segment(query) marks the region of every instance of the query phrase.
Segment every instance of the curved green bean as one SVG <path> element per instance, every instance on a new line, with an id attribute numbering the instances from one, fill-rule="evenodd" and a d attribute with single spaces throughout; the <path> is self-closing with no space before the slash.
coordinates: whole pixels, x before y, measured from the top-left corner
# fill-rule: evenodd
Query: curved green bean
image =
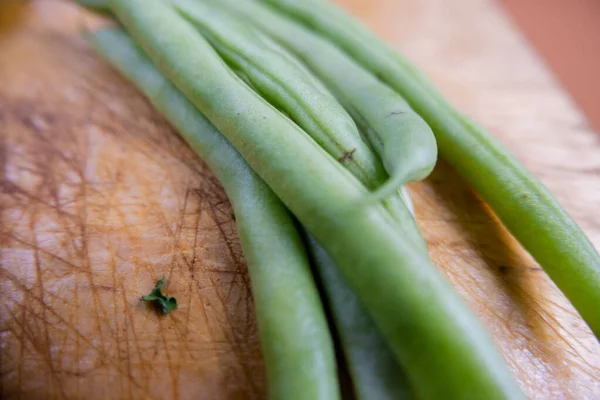
<path id="1" fill-rule="evenodd" d="M 325 149 L 331 155 L 341 163 L 370 189 L 377 189 L 387 180 L 388 176 L 380 160 L 363 140 L 352 119 L 329 92 L 297 59 L 259 31 L 223 10 L 223 8 L 210 1 L 199 2 L 194 0 L 171 0 L 179 12 L 192 22 L 226 62 L 268 101 L 286 114 Z M 401 197 L 404 203 L 397 201 L 398 192 L 384 200 L 385 206 L 400 224 L 400 228 L 408 231 L 415 243 L 426 252 L 426 246 L 418 231 L 415 221 L 410 217 L 408 208 L 413 206 L 404 188 Z M 390 152 L 393 146 L 386 146 L 384 151 Z M 397 185 L 392 183 L 392 188 L 397 189 Z"/>
<path id="2" fill-rule="evenodd" d="M 418 114 L 414 112 L 403 98 L 347 56 L 338 48 L 307 29 L 253 1 L 218 1 L 214 2 L 223 8 L 225 3 L 230 8 L 239 12 L 257 28 L 265 32 L 299 57 L 322 81 L 334 94 L 355 120 L 382 158 L 391 180 L 377 191 L 375 198 L 380 199 L 396 191 L 398 187 L 406 183 L 423 179 L 433 170 L 437 157 L 437 147 L 433 133 L 429 127 Z"/>
<path id="3" fill-rule="evenodd" d="M 327 131 L 317 130 L 312 132 L 313 138 L 322 137 L 320 143 L 330 154 L 338 159 L 347 159 L 352 161 L 345 166 L 367 185 L 371 190 L 381 185 L 388 177 L 381 165 L 380 160 L 373 155 L 369 147 L 360 139 L 355 138 L 359 135 L 352 120 L 344 122 L 344 115 L 339 115 Z M 312 122 L 301 105 L 297 108 L 297 96 L 288 95 L 287 89 L 293 92 L 300 84 L 300 88 L 308 91 L 317 90 L 321 95 L 321 103 L 329 103 L 331 94 L 315 76 L 295 57 L 276 43 L 264 37 L 260 38 L 259 43 L 245 40 L 242 36 L 241 41 L 259 51 L 259 56 L 256 62 L 260 65 L 268 66 L 274 61 L 275 65 L 281 64 L 282 60 L 275 56 L 261 60 L 261 45 L 266 46 L 294 65 L 291 72 L 300 74 L 299 83 L 293 83 L 290 88 L 283 87 L 274 89 L 274 96 L 280 95 L 283 103 L 287 102 L 284 112 L 297 116 L 297 120 L 307 119 L 310 121 L 302 126 L 311 134 L 310 128 L 319 125 Z M 399 224 L 399 228 L 405 230 L 417 246 L 427 255 L 427 248 L 414 219 L 414 206 L 406 188 L 402 186 L 399 195 L 390 196 L 383 200 L 385 206 L 393 217 Z M 193 15 L 203 10 L 199 15 L 219 12 L 213 8 L 199 7 L 203 3 L 193 2 L 189 3 L 179 2 L 180 11 Z M 108 0 L 77 0 L 81 5 L 88 6 L 93 3 L 92 10 L 101 12 L 106 15 L 110 14 Z M 237 69 L 236 74 L 250 86 L 254 88 L 253 81 L 248 75 L 254 71 Z M 320 112 L 317 106 L 317 113 L 321 122 L 327 124 L 328 116 Z M 325 107 L 332 113 L 346 112 L 342 109 L 336 111 L 335 107 Z M 254 68 L 258 75 L 254 81 L 266 77 Z M 341 152 L 340 148 L 343 144 L 352 151 Z M 275 75 L 279 74 L 278 70 L 270 68 L 270 72 Z M 350 131 L 343 130 L 344 125 L 351 126 Z M 224 19 L 228 16 L 220 13 L 219 19 Z M 256 39 L 256 33 L 250 32 L 251 37 Z M 304 85 L 307 80 L 314 88 Z M 249 64 L 243 59 L 237 63 Z M 315 109 L 309 102 L 309 109 Z M 312 93 L 310 97 L 320 96 Z M 290 65 L 284 65 L 287 71 Z M 290 82 L 289 77 L 283 82 Z M 366 168 L 360 167 L 366 163 Z M 327 135 L 332 135 L 330 139 Z M 369 162 L 373 163 L 370 167 Z"/>
<path id="4" fill-rule="evenodd" d="M 474 394 L 487 399 L 514 399 L 522 397 L 521 391 L 488 335 L 441 274 L 401 231 L 397 231 L 382 204 L 375 204 L 365 207 L 363 199 L 370 193 L 358 180 L 331 157 L 304 132 L 265 101 L 234 74 L 195 29 L 161 0 L 113 0 L 110 5 L 114 13 L 146 51 L 159 68 L 221 132 L 299 220 L 323 246 L 338 266 L 378 326 L 396 357 L 406 369 L 411 384 L 422 398 L 467 398 Z"/>
<path id="5" fill-rule="evenodd" d="M 324 149 L 347 168 L 369 188 L 377 188 L 387 179 L 387 175 L 379 159 L 363 141 L 353 120 L 330 94 L 322 92 L 307 75 L 288 57 L 282 56 L 282 50 L 278 51 L 269 43 L 270 39 L 248 25 L 241 23 L 208 2 L 189 0 L 177 0 L 173 2 L 177 9 L 199 29 L 202 35 L 212 46 L 234 71 L 241 71 L 260 95 L 285 113 L 305 131 L 311 135 Z"/>
<path id="6" fill-rule="evenodd" d="M 383 400 L 392 400 L 409 399 L 413 397 L 401 367 L 391 352 L 389 347 L 354 292 L 347 284 L 337 267 L 326 252 L 310 234 L 305 233 L 307 246 L 329 305 L 351 378 L 355 396 L 359 400 L 368 400 L 372 399 Z"/>
<path id="7" fill-rule="evenodd" d="M 250 273 L 259 334 L 267 371 L 269 394 L 272 399 L 334 399 L 340 397 L 333 346 L 322 304 L 314 282 L 303 244 L 292 219 L 285 207 L 263 181 L 257 176 L 233 147 L 201 113 L 154 67 L 149 59 L 133 42 L 126 33 L 118 29 L 106 29 L 92 35 L 91 41 L 98 52 L 117 68 L 147 96 L 155 107 L 170 121 L 192 148 L 207 164 L 223 185 L 234 209 L 240 240 Z"/>
<path id="8" fill-rule="evenodd" d="M 600 257 L 594 247 L 579 227 L 559 204 L 545 186 L 526 170 L 493 136 L 455 110 L 415 67 L 356 20 L 338 8 L 324 1 L 298 0 L 263 0 L 272 4 L 318 31 L 341 47 L 350 55 L 405 97 L 414 109 L 430 124 L 436 135 L 441 154 L 487 202 L 508 229 L 543 268 L 579 312 L 596 336 L 600 339 Z"/>

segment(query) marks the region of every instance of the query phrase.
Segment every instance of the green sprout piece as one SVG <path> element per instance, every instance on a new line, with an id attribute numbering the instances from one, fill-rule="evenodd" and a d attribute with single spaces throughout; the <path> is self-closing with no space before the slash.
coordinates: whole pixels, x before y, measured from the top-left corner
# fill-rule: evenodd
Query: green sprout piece
<path id="1" fill-rule="evenodd" d="M 165 283 L 164 278 L 158 280 L 155 287 L 154 287 L 149 295 L 145 295 L 140 298 L 141 301 L 151 301 L 158 308 L 159 308 L 163 315 L 165 315 L 177 308 L 177 301 L 175 297 L 169 296 L 164 295 L 161 290 Z"/>

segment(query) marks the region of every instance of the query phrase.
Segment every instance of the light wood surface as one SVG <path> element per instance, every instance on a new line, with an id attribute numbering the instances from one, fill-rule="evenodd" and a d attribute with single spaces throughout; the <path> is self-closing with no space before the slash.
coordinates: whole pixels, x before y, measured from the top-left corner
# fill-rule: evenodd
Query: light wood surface
<path id="1" fill-rule="evenodd" d="M 256 330 L 249 281 L 226 196 L 210 172 L 135 89 L 95 55 L 81 35 L 101 21 L 62 0 L 35 0 L 29 3 L 11 0 L 0 5 L 0 97 L 2 240 L 0 279 L 0 397 L 14 399 L 196 399 L 264 399 L 265 379 Z M 497 6 L 489 0 L 346 0 L 340 2 L 417 63 L 453 102 L 489 129 L 552 190 L 598 248 L 600 243 L 600 141 Z M 600 399 L 600 347 L 580 318 L 540 269 L 495 220 L 489 210 L 442 160 L 433 175 L 423 183 L 411 186 L 420 225 L 427 240 L 433 259 L 487 326 L 530 399 Z M 169 279 L 168 292 L 179 299 L 179 310 L 162 318 L 138 301 L 163 274 Z"/>

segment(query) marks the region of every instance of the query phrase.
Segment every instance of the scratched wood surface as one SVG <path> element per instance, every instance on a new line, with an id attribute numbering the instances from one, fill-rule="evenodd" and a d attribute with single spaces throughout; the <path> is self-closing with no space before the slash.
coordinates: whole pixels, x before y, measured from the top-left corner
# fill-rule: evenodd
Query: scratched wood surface
<path id="1" fill-rule="evenodd" d="M 80 34 L 101 22 L 63 0 L 12 1 L 0 3 L 0 96 L 2 243 L 0 278 L 0 397 L 10 399 L 217 399 L 264 399 L 265 379 L 255 325 L 249 281 L 226 196 L 210 172 L 132 86 L 95 56 Z M 489 129 L 552 190 L 597 246 L 600 240 L 600 140 L 498 8 L 490 0 L 346 0 L 340 2 L 413 59 L 455 103 Z M 488 327 L 530 399 L 592 399 L 600 397 L 600 347 L 576 313 L 536 264 L 497 223 L 488 209 L 442 160 L 429 180 L 411 187 L 421 227 L 434 260 Z M 179 299 L 179 310 L 161 318 L 138 301 L 163 274 L 169 279 L 168 292 Z"/>

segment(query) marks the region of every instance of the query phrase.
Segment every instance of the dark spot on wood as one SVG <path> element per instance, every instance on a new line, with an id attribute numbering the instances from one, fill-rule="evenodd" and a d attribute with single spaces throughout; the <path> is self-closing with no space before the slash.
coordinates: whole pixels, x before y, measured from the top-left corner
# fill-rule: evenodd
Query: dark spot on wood
<path id="1" fill-rule="evenodd" d="M 345 151 L 343 155 L 338 161 L 341 163 L 343 163 L 347 161 L 351 161 L 353 159 L 353 155 L 356 150 L 356 148 L 355 148 L 350 151 L 346 152 Z"/>
<path id="2" fill-rule="evenodd" d="M 0 191 L 6 194 L 12 194 L 18 192 L 18 189 L 16 185 L 10 181 L 9 180 L 5 180 L 0 182 Z"/>
<path id="3" fill-rule="evenodd" d="M 543 270 L 539 267 L 535 266 L 536 267 L 528 266 L 513 266 L 499 265 L 498 267 L 498 271 L 500 274 L 515 273 L 519 273 L 525 271 L 540 271 Z"/>
<path id="4" fill-rule="evenodd" d="M 47 125 L 51 125 L 55 123 L 56 121 L 55 115 L 52 113 L 48 111 L 43 111 L 42 110 L 41 115 Z"/>
<path id="5" fill-rule="evenodd" d="M 114 286 L 102 285 L 95 285 L 95 287 L 96 289 L 106 291 L 115 293 L 116 291 L 117 293 L 117 288 L 113 287 Z"/>
<path id="6" fill-rule="evenodd" d="M 39 131 L 35 123 L 34 123 L 32 118 L 28 115 L 27 115 L 21 118 L 21 120 L 22 124 L 28 128 L 36 132 L 38 132 Z"/>

